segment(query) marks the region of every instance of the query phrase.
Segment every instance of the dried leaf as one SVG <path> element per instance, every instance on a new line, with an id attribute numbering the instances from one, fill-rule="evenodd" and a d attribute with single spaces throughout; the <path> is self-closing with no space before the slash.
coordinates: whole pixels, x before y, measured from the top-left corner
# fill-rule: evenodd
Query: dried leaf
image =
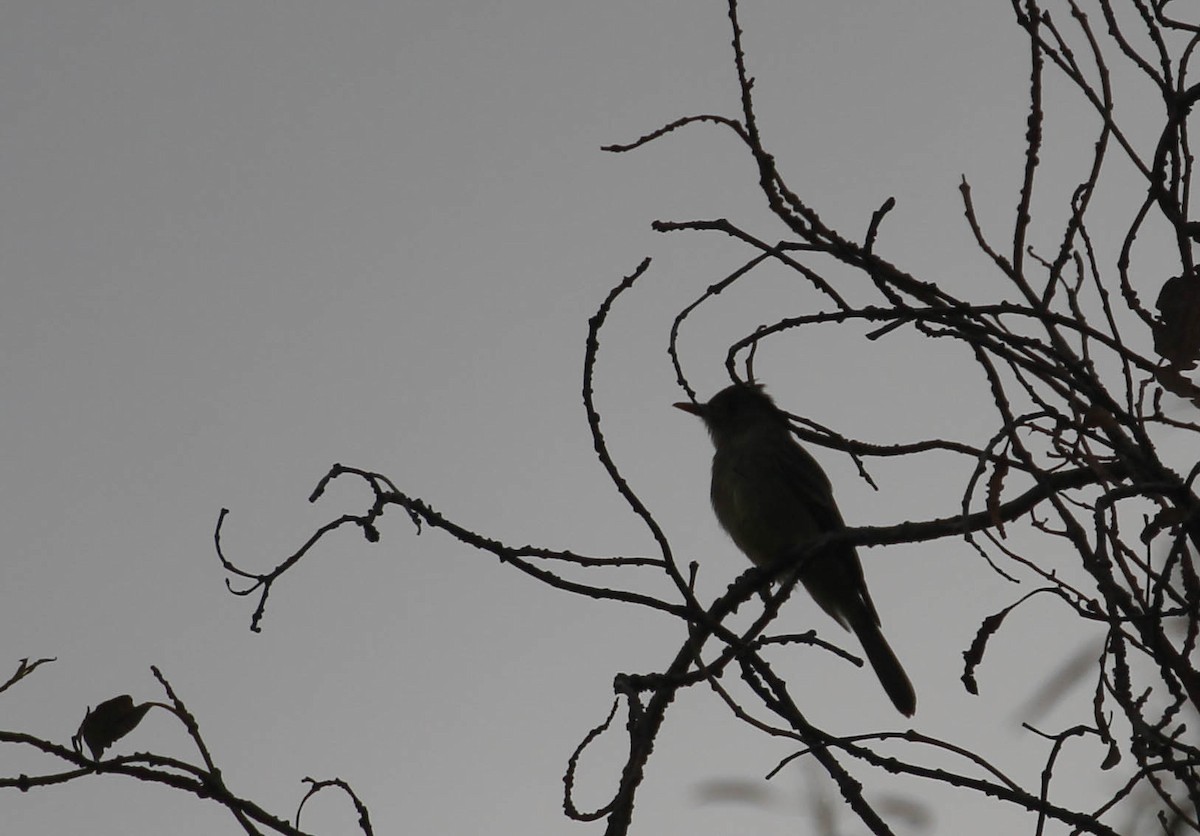
<path id="1" fill-rule="evenodd" d="M 999 629 L 1009 614 L 1019 606 L 1032 597 L 1043 592 L 1054 592 L 1054 588 L 1042 587 L 1028 593 L 1016 602 L 985 618 L 981 624 L 971 645 L 963 654 L 965 664 L 961 679 L 966 690 L 973 695 L 978 695 L 978 687 L 974 672 L 982 661 L 988 641 Z"/>
<path id="2" fill-rule="evenodd" d="M 1200 408 L 1200 388 L 1183 376 L 1177 368 L 1172 366 L 1159 366 L 1156 370 L 1156 380 L 1169 392 L 1190 401 L 1194 405 Z"/>
<path id="3" fill-rule="evenodd" d="M 1101 769 L 1107 771 L 1119 764 L 1122 758 L 1121 752 L 1102 709 L 1102 703 L 1099 695 L 1103 692 L 1098 691 L 1093 706 L 1096 728 L 1102 739 L 1109 746 L 1106 755 L 1101 765 Z"/>
<path id="4" fill-rule="evenodd" d="M 1004 527 L 1004 521 L 1001 515 L 1001 496 L 1005 478 L 1009 470 L 1007 463 L 999 460 L 995 465 L 987 486 L 986 506 L 992 523 L 997 529 L 1000 537 L 1005 538 L 1006 534 Z"/>
<path id="5" fill-rule="evenodd" d="M 77 736 L 85 742 L 92 753 L 93 759 L 99 760 L 107 748 L 133 730 L 140 722 L 153 703 L 144 703 L 135 705 L 130 695 L 126 694 L 108 700 L 89 710 L 81 724 Z"/>
<path id="6" fill-rule="evenodd" d="M 1180 507 L 1170 506 L 1159 511 L 1156 515 L 1143 529 L 1140 539 L 1143 544 L 1148 544 L 1160 533 L 1165 530 L 1173 530 L 1187 521 L 1192 515 L 1192 510 Z"/>
<path id="7" fill-rule="evenodd" d="M 988 640 L 999 629 L 1007 615 L 1016 606 L 1015 604 L 997 613 L 985 618 L 981 624 L 976 636 L 971 645 L 963 654 L 965 665 L 961 679 L 966 690 L 973 695 L 979 695 L 978 687 L 975 675 L 976 668 L 981 663 Z"/>
<path id="8" fill-rule="evenodd" d="M 1177 276 L 1169 278 L 1163 285 L 1156 303 L 1160 316 L 1153 329 L 1155 351 L 1177 369 L 1193 369 L 1200 358 L 1200 276 L 1194 274 L 1190 276 Z"/>

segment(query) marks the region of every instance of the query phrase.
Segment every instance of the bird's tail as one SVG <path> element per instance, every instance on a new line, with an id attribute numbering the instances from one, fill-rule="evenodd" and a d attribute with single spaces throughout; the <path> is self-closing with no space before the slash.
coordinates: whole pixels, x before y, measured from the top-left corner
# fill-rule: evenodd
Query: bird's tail
<path id="1" fill-rule="evenodd" d="M 850 618 L 850 625 L 857 636 L 884 689 L 898 710 L 906 716 L 913 716 L 916 708 L 916 694 L 906 673 L 884 637 L 878 625 L 865 609 L 858 613 L 859 617 Z"/>

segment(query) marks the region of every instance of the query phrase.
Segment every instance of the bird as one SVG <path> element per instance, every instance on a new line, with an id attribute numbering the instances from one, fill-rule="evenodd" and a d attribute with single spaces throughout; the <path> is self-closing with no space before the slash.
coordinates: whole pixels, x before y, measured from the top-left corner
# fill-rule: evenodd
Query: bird
<path id="1" fill-rule="evenodd" d="M 736 383 L 719 391 L 707 403 L 681 402 L 673 406 L 702 419 L 714 445 L 710 497 L 715 516 L 736 545 L 756 566 L 765 567 L 804 555 L 802 547 L 815 538 L 847 528 L 832 493 L 832 484 L 816 460 L 793 438 L 786 414 L 775 405 L 760 383 Z M 817 604 L 843 627 L 854 632 L 883 687 L 896 708 L 908 718 L 916 712 L 916 695 L 908 676 L 881 632 L 879 616 L 868 590 L 857 550 L 849 543 L 837 543 L 811 555 L 799 569 L 799 580 Z"/>

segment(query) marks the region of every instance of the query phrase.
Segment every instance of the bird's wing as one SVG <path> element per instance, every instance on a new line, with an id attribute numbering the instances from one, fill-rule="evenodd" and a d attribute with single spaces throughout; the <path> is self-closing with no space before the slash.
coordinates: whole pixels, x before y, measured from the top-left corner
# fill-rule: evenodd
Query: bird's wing
<path id="1" fill-rule="evenodd" d="M 808 511 L 821 532 L 835 531 L 844 528 L 845 524 L 833 497 L 831 483 L 815 459 L 805 450 L 797 444 L 791 444 L 787 455 L 778 457 L 775 464 L 783 471 L 782 483 L 787 484 Z"/>
<path id="2" fill-rule="evenodd" d="M 830 481 L 815 459 L 798 444 L 793 444 L 788 456 L 779 457 L 778 465 L 783 469 L 785 480 L 816 525 L 821 533 L 839 531 L 846 527 L 839 509 L 834 499 Z M 861 562 L 853 545 L 844 545 L 837 549 L 836 559 L 845 575 L 844 581 L 857 590 L 868 614 L 875 624 L 879 625 L 879 617 L 866 585 Z"/>

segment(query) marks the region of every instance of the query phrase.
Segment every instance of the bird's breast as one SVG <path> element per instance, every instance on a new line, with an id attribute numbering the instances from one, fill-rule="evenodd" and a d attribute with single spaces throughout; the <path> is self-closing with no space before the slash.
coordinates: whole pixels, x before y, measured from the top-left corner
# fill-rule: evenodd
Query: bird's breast
<path id="1" fill-rule="evenodd" d="M 711 499 L 715 514 L 723 527 L 743 553 L 758 566 L 767 565 L 795 546 L 820 533 L 810 512 L 790 488 L 773 457 L 738 455 L 723 455 L 719 453 L 713 459 Z"/>

